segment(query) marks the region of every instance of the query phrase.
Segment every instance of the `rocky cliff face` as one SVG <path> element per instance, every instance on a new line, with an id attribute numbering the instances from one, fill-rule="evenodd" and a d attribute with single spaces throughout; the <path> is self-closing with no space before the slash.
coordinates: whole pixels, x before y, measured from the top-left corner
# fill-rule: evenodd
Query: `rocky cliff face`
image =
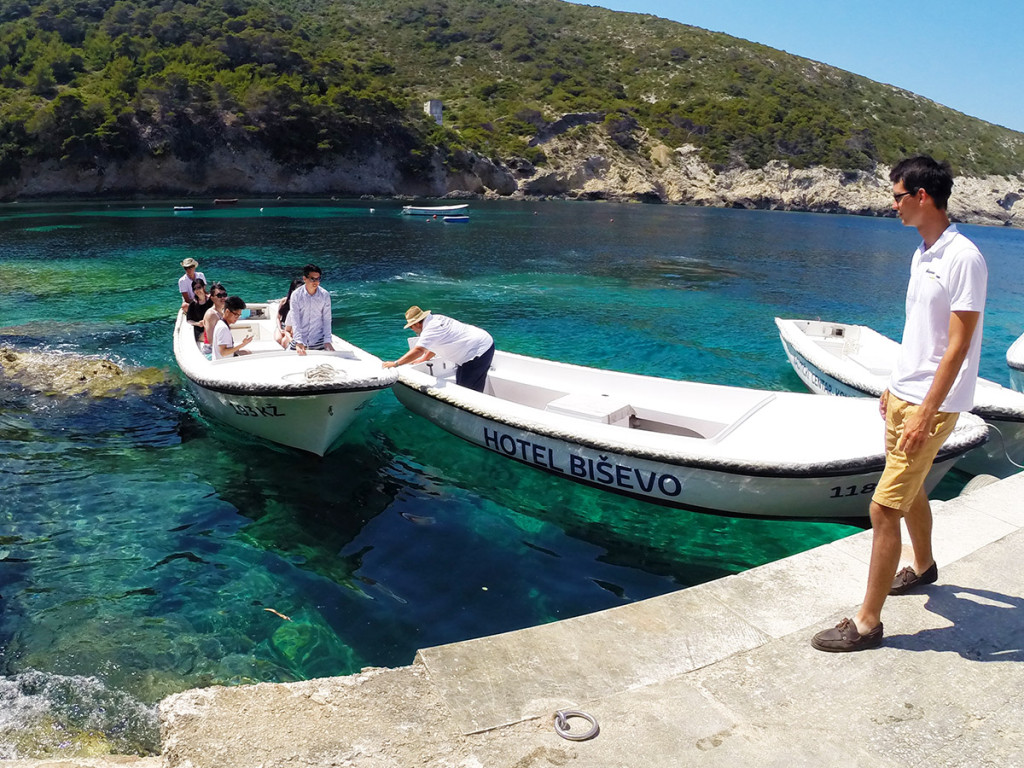
<path id="1" fill-rule="evenodd" d="M 0 201 L 31 197 L 174 195 L 302 195 L 527 198 L 559 198 L 646 202 L 887 216 L 891 210 L 890 186 L 885 167 L 873 172 L 846 172 L 828 168 L 796 169 L 776 161 L 760 169 L 735 168 L 718 171 L 701 161 L 696 146 L 669 147 L 636 130 L 611 135 L 588 114 L 575 121 L 567 116 L 539 133 L 537 143 L 548 159 L 539 167 L 520 157 L 496 161 L 462 151 L 444 160 L 438 155 L 412 171 L 384 145 L 357 157 L 339 158 L 329 165 L 302 168 L 280 165 L 263 153 L 216 150 L 201 162 L 185 162 L 172 157 L 142 157 L 124 162 L 73 167 L 51 164 L 25 167 L 20 178 L 0 187 Z M 972 223 L 1024 227 L 1024 176 L 957 179 L 950 205 L 952 219 Z"/>
<path id="2" fill-rule="evenodd" d="M 550 160 L 548 165 L 519 180 L 516 195 L 559 196 L 587 199 L 652 201 L 707 206 L 840 213 L 883 216 L 892 212 L 888 168 L 878 168 L 874 173 L 841 171 L 827 168 L 797 169 L 775 161 L 760 169 L 730 169 L 718 172 L 701 160 L 696 146 L 669 147 L 640 136 L 637 149 L 625 149 L 595 126 L 555 136 L 542 147 Z M 957 178 L 950 204 L 950 216 L 959 222 L 1024 227 L 1024 176 Z"/>

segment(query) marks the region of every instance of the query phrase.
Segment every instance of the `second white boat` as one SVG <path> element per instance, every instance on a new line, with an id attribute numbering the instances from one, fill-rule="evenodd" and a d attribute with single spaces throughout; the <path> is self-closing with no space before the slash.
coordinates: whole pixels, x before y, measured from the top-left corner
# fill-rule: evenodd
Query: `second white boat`
<path id="1" fill-rule="evenodd" d="M 878 397 L 888 385 L 891 371 L 899 349 L 899 343 L 865 326 L 812 320 L 775 318 L 785 352 L 798 377 L 815 393 L 855 397 Z M 1024 395 L 985 379 L 979 379 L 972 412 L 995 428 L 988 442 L 967 454 L 956 467 L 972 474 L 990 474 L 1004 478 L 1020 470 L 1013 462 L 1024 463 Z"/>
<path id="2" fill-rule="evenodd" d="M 403 366 L 393 392 L 405 406 L 444 429 L 484 449 L 569 480 L 662 505 L 732 515 L 778 518 L 859 519 L 867 516 L 870 497 L 884 467 L 884 425 L 873 402 L 863 399 L 823 398 L 801 393 L 767 391 L 666 379 L 582 367 L 498 351 L 495 355 L 483 394 L 454 384 L 454 367 L 439 358 L 416 366 Z M 968 416 L 962 420 L 940 453 L 925 485 L 930 490 L 964 452 L 986 441 L 987 429 L 979 418 Z"/>
<path id="3" fill-rule="evenodd" d="M 1008 365 L 1010 369 L 1010 377 L 1011 387 L 1018 392 L 1024 392 L 1024 334 L 1014 342 L 1008 350 L 1006 357 Z"/>

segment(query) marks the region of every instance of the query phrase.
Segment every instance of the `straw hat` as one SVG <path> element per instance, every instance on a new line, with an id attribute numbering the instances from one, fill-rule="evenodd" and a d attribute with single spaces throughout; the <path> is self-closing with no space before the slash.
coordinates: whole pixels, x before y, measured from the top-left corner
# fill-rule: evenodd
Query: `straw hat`
<path id="1" fill-rule="evenodd" d="M 188 257 L 181 262 L 181 266 L 185 268 L 194 267 L 198 267 L 198 263 L 193 257 Z"/>
<path id="2" fill-rule="evenodd" d="M 421 310 L 421 308 L 417 306 L 412 306 L 406 311 L 405 316 L 407 321 L 404 327 L 406 329 L 426 318 L 430 314 L 430 310 Z"/>

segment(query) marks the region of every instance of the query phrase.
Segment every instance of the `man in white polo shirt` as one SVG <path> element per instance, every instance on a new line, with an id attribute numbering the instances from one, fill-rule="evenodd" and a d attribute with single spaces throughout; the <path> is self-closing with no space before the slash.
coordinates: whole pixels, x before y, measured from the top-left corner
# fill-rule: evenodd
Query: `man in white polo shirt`
<path id="1" fill-rule="evenodd" d="M 184 275 L 178 279 L 179 290 L 182 296 L 182 307 L 184 308 L 195 299 L 192 284 L 197 279 L 201 279 L 206 282 L 205 275 L 201 272 L 197 271 L 198 263 L 194 258 L 188 257 L 181 262 L 181 265 L 184 269 Z"/>
<path id="2" fill-rule="evenodd" d="M 951 224 L 945 209 L 954 183 L 950 165 L 922 156 L 902 160 L 891 172 L 893 206 L 905 226 L 914 226 L 923 239 L 913 256 L 906 300 L 906 319 L 901 348 L 889 382 L 878 403 L 886 425 L 886 467 L 872 497 L 870 511 L 873 535 L 867 587 L 863 603 L 853 619 L 844 618 L 836 627 L 817 633 L 811 641 L 815 649 L 831 652 L 857 651 L 881 645 L 883 634 L 881 611 L 887 595 L 900 595 L 936 581 L 938 573 L 931 545 L 932 515 L 923 484 L 937 453 L 962 412 L 972 409 L 978 373 L 984 309 L 987 289 L 987 266 L 978 248 Z M 913 564 L 896 573 L 901 551 L 900 518 L 904 518 L 915 554 Z"/>
<path id="3" fill-rule="evenodd" d="M 456 384 L 482 393 L 495 349 L 492 337 L 482 329 L 414 306 L 407 309 L 405 328 L 414 330 L 418 337 L 415 347 L 397 360 L 384 362 L 383 367 L 388 368 L 406 364 L 415 364 L 429 360 L 436 355 L 457 365 Z"/>

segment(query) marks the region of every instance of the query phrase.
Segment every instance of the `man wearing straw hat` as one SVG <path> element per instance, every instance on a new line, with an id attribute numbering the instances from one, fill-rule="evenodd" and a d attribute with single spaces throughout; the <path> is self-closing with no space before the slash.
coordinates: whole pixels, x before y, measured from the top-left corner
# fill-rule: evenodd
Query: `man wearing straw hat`
<path id="1" fill-rule="evenodd" d="M 438 356 L 457 365 L 456 384 L 482 393 L 495 349 L 491 335 L 482 329 L 412 305 L 405 313 L 406 322 L 405 329 L 412 329 L 419 337 L 414 347 L 397 360 L 384 362 L 382 367 L 391 368 L 400 365 L 421 363 Z"/>
<path id="2" fill-rule="evenodd" d="M 197 279 L 201 279 L 206 282 L 205 275 L 201 272 L 197 272 L 198 263 L 194 258 L 188 257 L 181 262 L 181 265 L 184 269 L 184 274 L 178 281 L 179 290 L 181 293 L 183 301 L 182 307 L 184 308 L 195 299 L 192 284 Z"/>

